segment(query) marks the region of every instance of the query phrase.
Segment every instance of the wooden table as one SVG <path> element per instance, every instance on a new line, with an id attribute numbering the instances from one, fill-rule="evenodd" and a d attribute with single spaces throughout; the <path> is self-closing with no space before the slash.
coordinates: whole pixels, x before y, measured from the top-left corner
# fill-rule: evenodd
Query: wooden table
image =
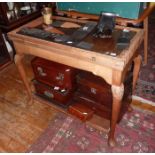
<path id="1" fill-rule="evenodd" d="M 137 79 L 140 67 L 141 61 L 141 56 L 136 52 L 144 37 L 144 33 L 142 29 L 130 28 L 125 27 L 127 29 L 136 33 L 132 39 L 130 44 L 128 48 L 122 51 L 119 55 L 115 57 L 102 53 L 89 50 L 82 49 L 58 43 L 43 40 L 28 36 L 21 35 L 16 33 L 22 28 L 16 29 L 8 34 L 10 38 L 13 42 L 16 50 L 15 61 L 17 67 L 21 76 L 27 91 L 29 98 L 29 105 L 32 105 L 33 99 L 31 88 L 27 79 L 22 60 L 25 55 L 32 55 L 40 57 L 60 63 L 64 64 L 80 69 L 92 72 L 92 73 L 101 77 L 109 84 L 111 85 L 112 95 L 113 95 L 112 114 L 110 123 L 110 127 L 109 138 L 108 142 L 110 146 L 115 146 L 115 142 L 114 135 L 117 122 L 120 110 L 122 98 L 124 93 L 124 85 L 123 83 L 129 66 L 134 60 L 133 83 L 133 89 L 134 89 Z M 21 27 L 36 27 L 44 22 L 41 17 Z M 81 23 L 85 23 L 89 21 L 60 17 L 54 17 L 53 15 L 53 19 L 60 20 L 76 22 Z M 116 29 L 123 29 L 124 27 L 120 26 L 116 26 Z"/>

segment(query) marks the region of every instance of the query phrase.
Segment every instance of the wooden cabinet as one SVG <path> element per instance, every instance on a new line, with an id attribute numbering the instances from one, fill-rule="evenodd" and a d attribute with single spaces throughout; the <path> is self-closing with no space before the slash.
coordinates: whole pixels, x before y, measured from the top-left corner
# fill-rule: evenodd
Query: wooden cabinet
<path id="1" fill-rule="evenodd" d="M 2 33 L 0 30 L 0 68 L 5 64 L 9 62 L 10 60 L 10 56 L 7 50 L 7 48 L 2 35 Z"/>
<path id="2" fill-rule="evenodd" d="M 0 2 L 0 30 L 1 28 L 0 37 L 0 68 L 6 64 L 7 62 L 11 60 L 10 57 L 9 52 L 6 46 L 2 33 L 5 37 L 6 35 L 6 39 L 12 48 L 13 49 L 13 45 L 11 41 L 7 39 L 7 33 L 12 30 L 34 19 L 40 16 L 41 16 L 41 10 L 43 6 L 44 5 L 48 5 L 48 3 L 44 3 L 26 2 Z M 14 50 L 13 50 L 12 55 L 16 54 L 15 53 L 15 50 Z"/>
<path id="3" fill-rule="evenodd" d="M 40 11 L 43 5 L 43 3 L 36 3 L 22 2 L 18 3 L 14 2 L 2 2 L 4 3 L 0 3 L 0 27 L 3 31 L 7 32 L 29 21 L 41 15 L 41 11 Z"/>

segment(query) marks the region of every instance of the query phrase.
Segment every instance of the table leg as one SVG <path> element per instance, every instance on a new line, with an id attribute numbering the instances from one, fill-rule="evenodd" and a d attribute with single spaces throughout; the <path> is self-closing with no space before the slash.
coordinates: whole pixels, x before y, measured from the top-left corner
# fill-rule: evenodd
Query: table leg
<path id="1" fill-rule="evenodd" d="M 142 62 L 142 58 L 139 54 L 138 56 L 134 58 L 134 65 L 133 76 L 133 80 L 132 91 L 134 92 L 136 85 L 139 73 L 141 64 Z"/>
<path id="2" fill-rule="evenodd" d="M 31 89 L 26 77 L 26 75 L 22 61 L 22 60 L 24 56 L 25 55 L 16 54 L 15 57 L 15 63 L 21 76 L 23 82 L 26 88 L 27 93 L 29 97 L 29 100 L 28 105 L 32 105 L 33 101 L 33 99 Z"/>
<path id="3" fill-rule="evenodd" d="M 148 17 L 146 17 L 144 21 L 144 64 L 146 65 L 147 64 L 148 50 Z"/>
<path id="4" fill-rule="evenodd" d="M 119 86 L 112 85 L 111 89 L 112 89 L 113 100 L 112 109 L 112 116 L 111 120 L 110 129 L 108 143 L 111 147 L 114 147 L 116 144 L 114 136 L 115 130 L 119 115 L 121 106 L 122 100 L 124 93 L 124 84 L 122 84 Z"/>

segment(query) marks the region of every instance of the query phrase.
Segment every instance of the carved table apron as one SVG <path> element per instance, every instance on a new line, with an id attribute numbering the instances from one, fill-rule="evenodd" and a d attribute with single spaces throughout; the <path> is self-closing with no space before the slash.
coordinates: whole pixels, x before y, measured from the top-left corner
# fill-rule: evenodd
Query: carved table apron
<path id="1" fill-rule="evenodd" d="M 124 86 L 123 82 L 125 78 L 127 70 L 130 64 L 134 61 L 133 82 L 133 89 L 136 83 L 140 67 L 141 61 L 141 57 L 136 53 L 137 49 L 143 40 L 144 36 L 143 30 L 135 28 L 125 28 L 136 32 L 136 33 L 131 42 L 128 49 L 121 52 L 118 56 L 114 57 L 107 55 L 91 51 L 78 48 L 57 43 L 48 41 L 42 40 L 28 36 L 21 35 L 16 33 L 22 28 L 19 28 L 12 31 L 8 34 L 11 40 L 13 41 L 15 49 L 16 49 L 15 62 L 20 74 L 26 88 L 27 93 L 29 97 L 29 105 L 31 105 L 33 101 L 32 93 L 31 88 L 27 79 L 22 60 L 25 55 L 31 55 L 36 56 L 50 60 L 67 65 L 80 69 L 92 72 L 92 73 L 101 77 L 109 84 L 111 85 L 112 93 L 113 96 L 112 113 L 110 124 L 110 129 L 108 142 L 110 146 L 115 146 L 115 142 L 114 135 L 117 122 L 120 110 L 122 98 L 124 93 Z M 43 22 L 42 18 L 39 18 L 21 27 L 29 26 L 27 27 L 35 27 Z M 89 21 L 82 21 L 75 19 L 71 19 L 60 17 L 52 17 L 55 19 L 70 21 L 74 21 L 84 23 Z M 116 28 L 122 29 L 125 27 L 116 26 Z"/>

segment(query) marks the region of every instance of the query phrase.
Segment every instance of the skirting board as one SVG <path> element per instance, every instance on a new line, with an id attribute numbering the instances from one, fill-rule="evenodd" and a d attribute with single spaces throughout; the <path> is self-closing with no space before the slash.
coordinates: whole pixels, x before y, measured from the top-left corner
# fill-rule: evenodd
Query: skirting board
<path id="1" fill-rule="evenodd" d="M 137 100 L 143 103 L 153 105 L 151 106 L 155 106 L 155 102 L 147 100 L 137 96 L 133 95 L 132 94 L 132 99 L 135 100 Z"/>

